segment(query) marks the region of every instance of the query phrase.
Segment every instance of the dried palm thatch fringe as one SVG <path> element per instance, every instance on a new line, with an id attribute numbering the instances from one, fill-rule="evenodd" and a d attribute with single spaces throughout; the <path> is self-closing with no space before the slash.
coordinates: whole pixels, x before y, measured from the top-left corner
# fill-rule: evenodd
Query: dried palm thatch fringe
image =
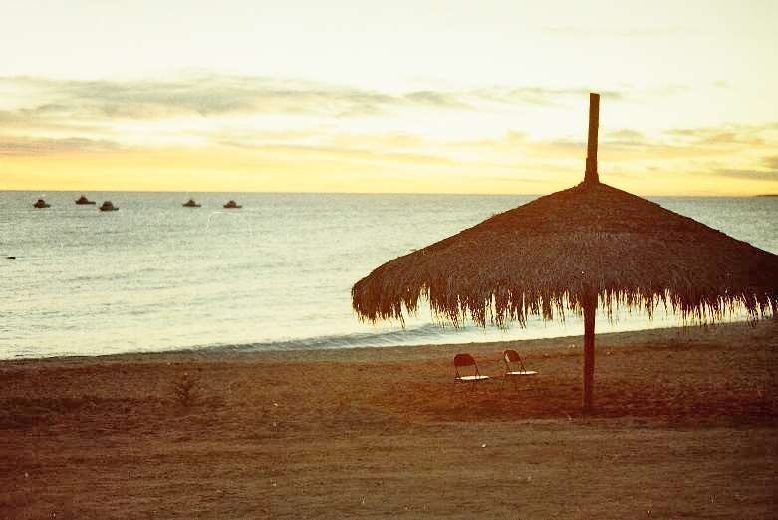
<path id="1" fill-rule="evenodd" d="M 650 316 L 656 304 L 663 304 L 689 321 L 714 321 L 742 307 L 754 318 L 778 311 L 778 257 L 636 196 L 597 182 L 589 182 L 539 199 L 493 217 L 454 236 L 381 265 L 352 287 L 352 306 L 362 320 L 395 319 L 403 323 L 405 314 L 415 314 L 420 299 L 427 299 L 435 316 L 460 327 L 468 316 L 482 327 L 489 323 L 504 327 L 513 321 L 525 327 L 528 315 L 538 315 L 547 320 L 564 319 L 565 310 L 580 314 L 585 297 L 595 295 L 609 317 L 621 306 L 644 308 Z"/>

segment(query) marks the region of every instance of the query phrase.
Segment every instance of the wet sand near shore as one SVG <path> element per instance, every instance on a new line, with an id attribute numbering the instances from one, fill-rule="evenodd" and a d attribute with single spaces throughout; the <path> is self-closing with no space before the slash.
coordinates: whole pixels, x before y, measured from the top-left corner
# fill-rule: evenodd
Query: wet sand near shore
<path id="1" fill-rule="evenodd" d="M 481 344 L 260 353 L 217 351 L 0 362 L 0 518 L 388 518 L 776 518 L 778 478 L 778 319 L 756 322 L 598 335 L 594 416 L 581 416 L 582 339 L 578 337 Z M 467 351 L 477 359 L 482 373 L 497 377 L 504 371 L 500 356 L 505 348 L 516 348 L 538 375 L 505 385 L 500 376 L 479 385 L 475 392 L 453 382 L 453 354 Z"/>

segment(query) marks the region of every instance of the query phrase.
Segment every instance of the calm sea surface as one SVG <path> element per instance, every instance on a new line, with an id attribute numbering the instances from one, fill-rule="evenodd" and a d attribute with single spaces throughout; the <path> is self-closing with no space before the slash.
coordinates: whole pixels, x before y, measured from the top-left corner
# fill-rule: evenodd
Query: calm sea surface
<path id="1" fill-rule="evenodd" d="M 94 201 L 112 200 L 121 210 L 103 213 L 94 206 L 75 206 L 79 193 L 0 192 L 0 359 L 214 348 L 255 350 L 333 348 L 506 340 L 582 334 L 582 325 L 575 316 L 560 324 L 533 320 L 525 330 L 467 327 L 461 330 L 435 326 L 427 313 L 409 321 L 404 330 L 395 324 L 361 324 L 350 308 L 350 290 L 353 283 L 382 263 L 446 237 L 493 215 L 535 199 L 531 196 L 506 196 L 154 193 L 88 193 Z M 655 202 L 765 250 L 778 254 L 778 198 L 651 198 Z M 598 332 L 678 325 L 676 317 L 657 314 L 652 322 L 640 313 L 620 315 L 617 324 L 598 319 Z M 181 204 L 191 196 L 203 205 L 198 209 L 183 208 Z M 226 211 L 221 204 L 233 198 L 244 208 Z M 52 204 L 50 209 L 33 209 L 32 204 L 39 197 Z"/>

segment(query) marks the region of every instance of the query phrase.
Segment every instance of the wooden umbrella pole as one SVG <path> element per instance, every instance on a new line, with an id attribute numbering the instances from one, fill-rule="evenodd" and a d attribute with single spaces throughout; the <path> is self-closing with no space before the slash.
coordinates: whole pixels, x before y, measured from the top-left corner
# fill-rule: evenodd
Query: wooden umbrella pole
<path id="1" fill-rule="evenodd" d="M 595 354 L 595 316 L 597 305 L 597 293 L 586 295 L 583 302 L 584 320 L 585 333 L 584 336 L 584 380 L 583 413 L 589 413 L 593 412 L 593 396 L 594 376 Z"/>
<path id="2" fill-rule="evenodd" d="M 585 334 L 584 335 L 584 380 L 583 413 L 589 413 L 593 412 L 593 396 L 595 353 L 594 339 L 595 329 L 595 316 L 597 305 L 597 293 L 589 289 L 585 295 L 583 303 Z M 589 121 L 588 142 L 584 184 L 599 184 L 599 178 L 597 166 L 599 116 L 599 107 L 600 95 L 596 93 L 590 93 Z"/>
<path id="3" fill-rule="evenodd" d="M 598 144 L 599 108 L 600 95 L 596 93 L 590 93 L 589 121 L 588 140 L 586 166 L 584 183 L 599 183 L 599 179 L 597 162 Z"/>

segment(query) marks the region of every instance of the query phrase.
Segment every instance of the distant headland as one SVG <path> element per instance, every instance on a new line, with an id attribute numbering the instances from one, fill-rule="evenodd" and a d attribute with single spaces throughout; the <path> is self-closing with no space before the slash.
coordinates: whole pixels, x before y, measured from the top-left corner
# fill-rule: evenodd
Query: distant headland
<path id="1" fill-rule="evenodd" d="M 778 197 L 778 194 L 758 194 L 760 195 L 756 195 L 756 197 Z"/>

